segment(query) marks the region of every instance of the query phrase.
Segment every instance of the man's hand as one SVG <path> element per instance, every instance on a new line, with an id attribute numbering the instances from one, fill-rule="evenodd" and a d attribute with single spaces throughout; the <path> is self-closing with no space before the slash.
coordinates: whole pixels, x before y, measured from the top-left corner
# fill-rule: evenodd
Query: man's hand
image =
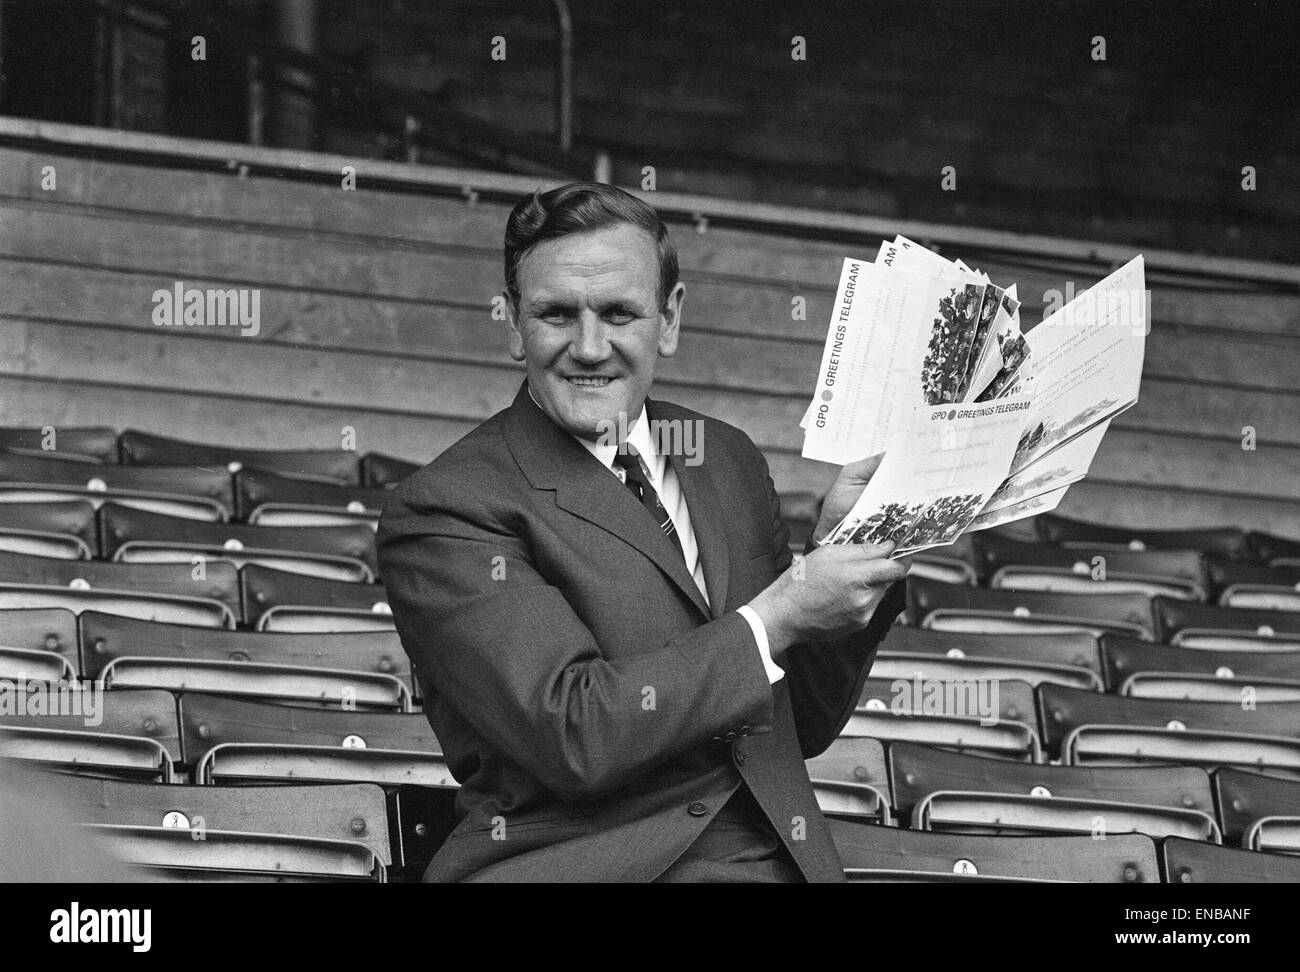
<path id="1" fill-rule="evenodd" d="M 844 519 L 860 496 L 881 462 L 883 453 L 844 465 L 824 501 L 818 523 L 813 534 L 815 540 L 820 541 Z"/>
<path id="2" fill-rule="evenodd" d="M 889 542 L 882 544 L 846 544 L 823 547 L 815 550 L 785 572 L 749 603 L 763 622 L 774 659 L 792 645 L 807 641 L 833 640 L 860 630 L 867 625 L 889 586 L 906 575 L 912 558 L 887 559 L 895 546 Z"/>

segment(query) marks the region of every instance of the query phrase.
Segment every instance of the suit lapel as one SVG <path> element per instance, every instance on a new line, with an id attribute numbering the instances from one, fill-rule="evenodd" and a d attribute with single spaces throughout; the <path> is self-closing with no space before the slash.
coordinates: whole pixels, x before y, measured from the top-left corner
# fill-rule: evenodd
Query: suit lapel
<path id="1" fill-rule="evenodd" d="M 709 593 L 710 616 L 715 620 L 725 614 L 729 580 L 729 550 L 719 498 L 710 478 L 705 472 L 702 464 L 690 465 L 685 461 L 685 457 L 674 452 L 667 457 L 676 475 L 686 502 L 702 565 L 706 587 Z M 647 418 L 661 417 L 664 407 L 661 403 L 647 401 Z"/>
<path id="2" fill-rule="evenodd" d="M 511 406 L 506 427 L 507 443 L 533 488 L 554 491 L 557 506 L 609 532 L 652 560 L 676 587 L 691 600 L 704 617 L 710 617 L 708 607 L 674 543 L 664 535 L 627 488 L 567 433 L 557 427 L 539 408 L 528 393 L 526 380 Z"/>

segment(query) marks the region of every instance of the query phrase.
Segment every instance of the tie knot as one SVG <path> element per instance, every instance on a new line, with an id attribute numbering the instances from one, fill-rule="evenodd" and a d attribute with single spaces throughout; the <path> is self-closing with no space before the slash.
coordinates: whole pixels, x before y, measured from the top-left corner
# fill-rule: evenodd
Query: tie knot
<path id="1" fill-rule="evenodd" d="M 644 482 L 648 480 L 639 453 L 630 443 L 623 443 L 613 457 L 613 463 L 626 471 L 628 478 L 638 482 Z"/>

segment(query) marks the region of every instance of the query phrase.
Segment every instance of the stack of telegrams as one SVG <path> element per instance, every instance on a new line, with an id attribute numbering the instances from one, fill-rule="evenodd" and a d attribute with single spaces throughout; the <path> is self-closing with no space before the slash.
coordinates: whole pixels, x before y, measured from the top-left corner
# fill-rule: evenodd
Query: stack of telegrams
<path id="1" fill-rule="evenodd" d="M 895 556 L 953 542 L 964 532 L 988 528 L 1056 508 L 1069 485 L 1085 476 L 1111 418 L 1137 402 L 1148 322 L 1148 301 L 1141 255 L 1022 333 L 1016 285 L 1003 288 L 980 272 L 901 237 L 882 244 L 875 261 L 845 259 L 813 399 L 803 419 L 805 457 L 840 464 L 883 453 L 885 457 L 857 503 L 825 542 L 896 542 Z"/>

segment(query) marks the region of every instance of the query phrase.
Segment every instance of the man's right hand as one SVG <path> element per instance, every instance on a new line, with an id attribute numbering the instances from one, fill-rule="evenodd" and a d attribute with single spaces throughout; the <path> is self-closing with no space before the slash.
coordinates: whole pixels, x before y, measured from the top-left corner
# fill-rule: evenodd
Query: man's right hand
<path id="1" fill-rule="evenodd" d="M 818 548 L 793 565 L 748 604 L 763 621 L 774 660 L 790 646 L 807 641 L 829 641 L 860 631 L 868 624 L 889 586 L 907 574 L 912 558 L 887 559 L 895 546 L 889 542 L 881 544 L 839 544 Z"/>

